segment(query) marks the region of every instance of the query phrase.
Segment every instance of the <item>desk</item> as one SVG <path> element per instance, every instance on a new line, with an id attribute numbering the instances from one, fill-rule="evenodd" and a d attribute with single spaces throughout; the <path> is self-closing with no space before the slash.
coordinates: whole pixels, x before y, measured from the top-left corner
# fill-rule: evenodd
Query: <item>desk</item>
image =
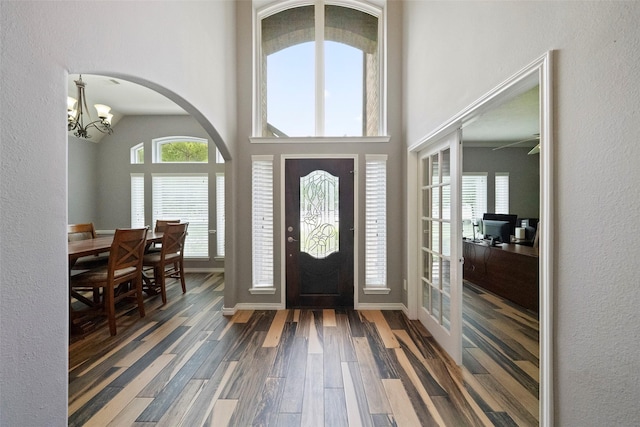
<path id="1" fill-rule="evenodd" d="M 474 242 L 466 240 L 463 242 L 464 254 L 464 262 L 463 277 L 472 283 L 482 287 L 523 307 L 538 312 L 539 308 L 539 298 L 538 249 L 526 246 L 513 244 L 503 244 L 492 247 L 483 242 Z"/>

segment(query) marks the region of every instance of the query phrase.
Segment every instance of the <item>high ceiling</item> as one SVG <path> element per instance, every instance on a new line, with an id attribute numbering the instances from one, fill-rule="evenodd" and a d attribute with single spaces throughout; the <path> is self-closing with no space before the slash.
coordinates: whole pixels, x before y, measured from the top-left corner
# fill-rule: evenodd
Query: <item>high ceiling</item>
<path id="1" fill-rule="evenodd" d="M 466 145 L 498 146 L 528 139 L 531 140 L 515 145 L 521 147 L 533 147 L 539 142 L 533 138 L 539 131 L 539 88 L 537 86 L 485 113 L 463 128 L 463 140 Z M 182 108 L 164 96 L 153 90 L 126 80 L 97 75 L 83 74 L 82 79 L 85 83 L 85 94 L 91 115 L 96 119 L 96 113 L 93 105 L 97 103 L 106 104 L 112 108 L 114 127 L 121 117 L 131 115 L 182 115 L 187 114 Z M 78 74 L 69 76 L 68 95 L 77 99 L 77 90 L 74 80 L 78 79 Z M 102 135 L 94 132 L 93 141 L 98 142 Z"/>
<path id="2" fill-rule="evenodd" d="M 85 93 L 87 100 L 87 104 L 91 110 L 94 104 L 98 103 L 110 106 L 114 115 L 122 116 L 131 115 L 164 115 L 187 114 L 184 110 L 172 101 L 155 91 L 140 85 L 125 80 L 96 75 L 83 74 L 82 79 L 85 84 Z M 76 75 L 69 75 L 68 88 L 68 95 L 77 99 L 77 89 L 74 82 L 80 76 Z"/>

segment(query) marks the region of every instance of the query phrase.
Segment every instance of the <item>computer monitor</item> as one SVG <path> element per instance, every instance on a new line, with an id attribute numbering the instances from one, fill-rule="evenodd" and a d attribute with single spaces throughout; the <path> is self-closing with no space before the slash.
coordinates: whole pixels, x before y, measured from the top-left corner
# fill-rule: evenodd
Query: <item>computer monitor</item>
<path id="1" fill-rule="evenodd" d="M 483 224 L 484 220 L 505 221 L 509 223 L 510 228 L 509 235 L 515 235 L 515 229 L 517 225 L 517 215 L 513 214 L 505 214 L 487 213 L 483 213 Z M 510 239 L 508 238 L 504 243 L 508 243 Z M 488 234 L 484 231 L 483 229 L 483 234 Z"/>
<path id="2" fill-rule="evenodd" d="M 509 221 L 487 220 L 483 220 L 483 231 L 485 239 L 493 239 L 498 240 L 504 243 L 509 243 L 510 241 L 511 230 Z"/>

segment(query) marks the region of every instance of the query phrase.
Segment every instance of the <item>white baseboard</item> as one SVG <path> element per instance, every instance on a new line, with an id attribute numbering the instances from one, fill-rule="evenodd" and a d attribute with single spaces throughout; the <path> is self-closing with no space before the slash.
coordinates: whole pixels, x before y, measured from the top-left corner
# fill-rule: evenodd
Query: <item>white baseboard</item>
<path id="1" fill-rule="evenodd" d="M 223 307 L 222 314 L 226 316 L 232 316 L 239 310 L 282 310 L 286 307 L 278 303 L 239 303 L 232 307 Z M 402 310 L 408 317 L 408 308 L 402 303 L 360 303 L 356 309 L 357 310 Z"/>
<path id="2" fill-rule="evenodd" d="M 407 306 L 403 303 L 401 303 L 402 307 L 403 314 L 404 313 L 407 317 L 408 319 L 413 320 L 417 320 L 417 317 L 416 319 L 412 319 L 409 314 L 409 310 Z"/>
<path id="3" fill-rule="evenodd" d="M 185 268 L 185 273 L 224 273 L 224 268 Z"/>
<path id="4" fill-rule="evenodd" d="M 282 304 L 278 303 L 239 303 L 232 307 L 223 307 L 222 314 L 226 316 L 233 315 L 239 310 L 266 310 L 264 311 L 273 310 L 281 310 L 286 308 Z"/>
<path id="5" fill-rule="evenodd" d="M 401 303 L 360 303 L 354 308 L 357 310 L 404 310 L 406 307 Z"/>

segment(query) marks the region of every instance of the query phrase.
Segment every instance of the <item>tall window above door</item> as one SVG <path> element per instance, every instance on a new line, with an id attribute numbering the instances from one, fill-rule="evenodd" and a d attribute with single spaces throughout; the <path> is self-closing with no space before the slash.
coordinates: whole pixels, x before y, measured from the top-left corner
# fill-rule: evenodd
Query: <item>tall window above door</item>
<path id="1" fill-rule="evenodd" d="M 310 5 L 308 1 L 287 1 L 259 10 L 257 16 L 257 42 L 254 135 L 258 137 L 275 138 L 300 137 L 363 137 L 384 135 L 386 121 L 382 113 L 383 109 L 383 17 L 382 9 L 358 1 L 341 1 L 339 5 L 320 0 Z"/>

